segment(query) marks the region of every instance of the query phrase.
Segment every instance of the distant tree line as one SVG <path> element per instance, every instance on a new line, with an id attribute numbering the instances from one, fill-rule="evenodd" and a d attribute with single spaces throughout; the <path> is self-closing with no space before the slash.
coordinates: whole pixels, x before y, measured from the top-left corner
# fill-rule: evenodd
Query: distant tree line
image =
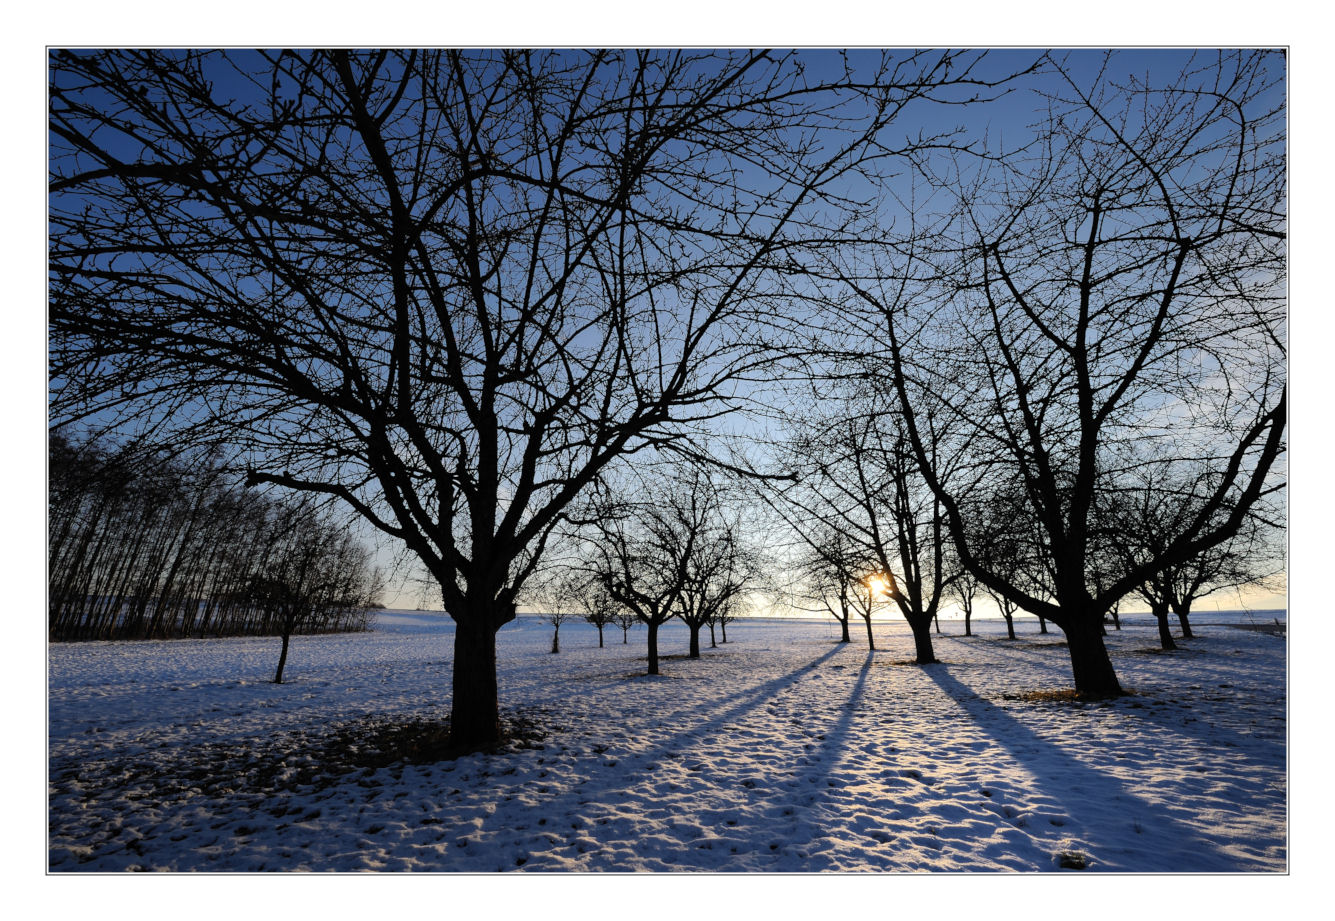
<path id="1" fill-rule="evenodd" d="M 49 561 L 48 632 L 51 640 L 132 639 L 235 635 L 282 635 L 365 630 L 380 583 L 368 550 L 330 516 L 308 500 L 272 496 L 238 483 L 214 457 L 174 456 L 162 449 L 110 444 L 53 433 L 49 439 L 48 557 Z"/>

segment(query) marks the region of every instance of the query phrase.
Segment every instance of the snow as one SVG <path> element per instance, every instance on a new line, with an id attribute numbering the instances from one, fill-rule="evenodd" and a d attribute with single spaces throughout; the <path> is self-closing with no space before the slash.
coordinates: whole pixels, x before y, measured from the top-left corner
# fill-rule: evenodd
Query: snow
<path id="1" fill-rule="evenodd" d="M 1002 621 L 977 621 L 972 639 L 951 623 L 934 640 L 941 665 L 913 666 L 911 637 L 902 622 L 876 625 L 877 652 L 868 653 L 861 623 L 851 644 L 839 644 L 833 622 L 739 621 L 729 626 L 727 643 L 688 660 L 685 630 L 674 624 L 660 634 L 663 676 L 644 677 L 644 630 L 608 629 L 602 650 L 592 626 L 566 624 L 559 655 L 549 654 L 551 627 L 522 616 L 497 634 L 501 702 L 508 717 L 523 716 L 542 734 L 498 751 L 429 764 L 366 765 L 367 736 L 410 721 L 443 719 L 449 711 L 450 620 L 430 613 L 386 612 L 370 634 L 294 638 L 284 686 L 269 683 L 279 650 L 276 638 L 53 644 L 48 649 L 49 869 L 53 872 L 143 870 L 264 871 L 990 871 L 1283 872 L 1287 870 L 1286 640 L 1263 632 L 1238 629 L 1210 611 L 1178 652 L 1160 654 L 1152 621 L 1131 617 L 1107 639 L 1122 683 L 1134 693 L 1118 700 L 1081 703 L 1048 693 L 1070 687 L 1069 661 L 1059 633 L 1040 636 L 1030 622 L 1009 642 Z"/>

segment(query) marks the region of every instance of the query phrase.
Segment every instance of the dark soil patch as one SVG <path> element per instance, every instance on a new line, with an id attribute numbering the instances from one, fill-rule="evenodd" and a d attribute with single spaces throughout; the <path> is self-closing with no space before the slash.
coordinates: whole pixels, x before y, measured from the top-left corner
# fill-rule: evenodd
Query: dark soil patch
<path id="1" fill-rule="evenodd" d="M 451 741 L 449 719 L 427 720 L 411 720 L 403 722 L 376 722 L 369 725 L 349 724 L 336 730 L 326 741 L 323 750 L 325 763 L 344 763 L 354 767 L 376 769 L 398 763 L 423 764 L 455 759 L 466 754 L 535 748 L 545 737 L 535 721 L 521 716 L 509 716 L 502 721 L 501 740 L 486 746 L 459 746 Z"/>
<path id="2" fill-rule="evenodd" d="M 1089 865 L 1089 858 L 1084 853 L 1077 851 L 1064 851 L 1057 854 L 1057 858 L 1058 866 L 1063 869 L 1085 870 Z"/>
<path id="3" fill-rule="evenodd" d="M 1172 649 L 1165 649 L 1161 647 L 1145 647 L 1129 650 L 1123 653 L 1124 655 L 1151 656 L 1168 655 L 1182 653 L 1188 651 L 1183 647 L 1179 646 Z"/>
<path id="4" fill-rule="evenodd" d="M 1114 696 L 1087 694 L 1069 688 L 1063 689 L 1044 689 L 1004 694 L 1000 695 L 1002 699 L 1015 701 L 1035 703 L 1074 704 L 1082 705 L 1088 703 L 1106 703 L 1134 693 L 1124 688 L 1124 695 Z"/>
<path id="5" fill-rule="evenodd" d="M 701 650 L 701 655 L 695 659 L 698 661 L 708 658 L 712 658 L 732 655 L 733 653 L 729 651 L 725 651 L 720 648 L 711 648 L 704 645 Z M 687 653 L 681 653 L 677 654 L 660 654 L 658 658 L 660 662 L 683 660 L 690 660 L 693 658 Z M 640 661 L 648 662 L 648 657 L 640 657 Z"/>
<path id="6" fill-rule="evenodd" d="M 52 765 L 51 786 L 54 793 L 77 782 L 95 794 L 104 790 L 124 790 L 126 798 L 160 802 L 199 793 L 236 799 L 254 798 L 257 808 L 276 794 L 329 787 L 360 773 L 363 787 L 375 770 L 444 761 L 479 752 L 499 753 L 540 747 L 547 728 L 530 716 L 508 714 L 502 717 L 502 740 L 484 748 L 462 748 L 449 742 L 449 718 L 411 718 L 396 716 L 368 716 L 330 726 L 282 732 L 242 741 L 209 742 L 184 749 L 161 750 L 132 757 L 88 761 L 62 769 Z"/>

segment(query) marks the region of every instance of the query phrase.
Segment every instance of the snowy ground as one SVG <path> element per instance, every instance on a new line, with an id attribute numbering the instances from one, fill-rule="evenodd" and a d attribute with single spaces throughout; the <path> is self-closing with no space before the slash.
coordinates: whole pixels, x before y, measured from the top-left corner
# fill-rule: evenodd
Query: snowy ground
<path id="1" fill-rule="evenodd" d="M 49 867 L 54 872 L 91 870 L 766 871 L 1280 871 L 1287 869 L 1286 644 L 1282 637 L 1232 628 L 1203 613 L 1197 637 L 1174 654 L 1159 654 L 1155 631 L 1143 618 L 1108 639 L 1127 698 L 1077 704 L 1033 693 L 1070 687 L 1069 662 L 1059 634 L 1039 636 L 1032 621 L 1012 643 L 1000 622 L 983 622 L 983 636 L 963 638 L 956 623 L 935 640 L 941 665 L 916 668 L 905 625 L 877 626 L 877 652 L 868 654 L 863 633 L 841 646 L 832 623 L 738 622 L 723 645 L 697 660 L 669 657 L 657 679 L 643 676 L 643 631 L 609 630 L 604 650 L 586 625 L 562 627 L 562 653 L 550 655 L 550 627 L 521 618 L 498 634 L 502 706 L 536 724 L 544 737 L 504 751 L 433 764 L 364 767 L 366 739 L 410 720 L 442 719 L 448 712 L 452 634 L 448 620 L 431 614 L 385 613 L 370 635 L 295 638 L 284 686 L 268 684 L 279 648 L 275 639 L 63 644 L 49 647 Z M 685 631 L 666 630 L 660 648 L 685 653 Z"/>

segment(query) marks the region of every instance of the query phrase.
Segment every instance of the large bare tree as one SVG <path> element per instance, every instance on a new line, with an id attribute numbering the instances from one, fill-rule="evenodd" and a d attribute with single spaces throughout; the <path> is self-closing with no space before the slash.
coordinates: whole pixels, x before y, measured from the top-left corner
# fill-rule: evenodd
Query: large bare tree
<path id="1" fill-rule="evenodd" d="M 58 424 L 85 417 L 113 427 L 164 425 L 176 436 L 226 440 L 244 450 L 253 481 L 336 496 L 422 560 L 456 625 L 451 732 L 460 744 L 486 743 L 499 735 L 494 632 L 515 615 L 515 599 L 572 501 L 611 463 L 647 445 L 673 443 L 688 454 L 698 427 L 737 406 L 745 384 L 775 359 L 775 311 L 813 252 L 848 238 L 881 166 L 932 137 L 896 143 L 883 130 L 910 105 L 939 98 L 958 103 L 978 89 L 977 55 L 937 53 L 846 56 L 694 51 L 562 51 L 89 51 L 52 52 L 49 119 L 52 413 Z"/>
<path id="2" fill-rule="evenodd" d="M 979 170 L 961 160 L 923 164 L 928 191 L 949 219 L 932 227 L 933 243 L 900 247 L 873 267 L 844 273 L 848 288 L 881 318 L 885 371 L 894 384 L 924 476 L 943 504 L 961 562 L 991 591 L 1056 624 L 1067 636 L 1076 689 L 1095 694 L 1121 693 L 1100 629 L 1104 613 L 1153 574 L 1232 539 L 1280 471 L 1286 415 L 1285 344 L 1286 210 L 1283 53 L 1225 50 L 1181 60 L 1181 72 L 1117 76 L 1121 57 L 1052 59 L 1057 88 L 1032 142 Z M 1100 503 L 1128 472 L 1154 470 L 1164 483 L 1184 467 L 1207 472 L 1193 480 L 1192 513 L 1177 520 L 1158 550 L 1108 578 L 1098 578 Z M 999 487 L 1016 493 L 1039 530 L 1038 572 L 1016 581 L 993 567 L 969 537 L 969 507 Z M 929 418 L 949 420 L 962 462 L 948 479 L 933 470 L 923 423 Z"/>

